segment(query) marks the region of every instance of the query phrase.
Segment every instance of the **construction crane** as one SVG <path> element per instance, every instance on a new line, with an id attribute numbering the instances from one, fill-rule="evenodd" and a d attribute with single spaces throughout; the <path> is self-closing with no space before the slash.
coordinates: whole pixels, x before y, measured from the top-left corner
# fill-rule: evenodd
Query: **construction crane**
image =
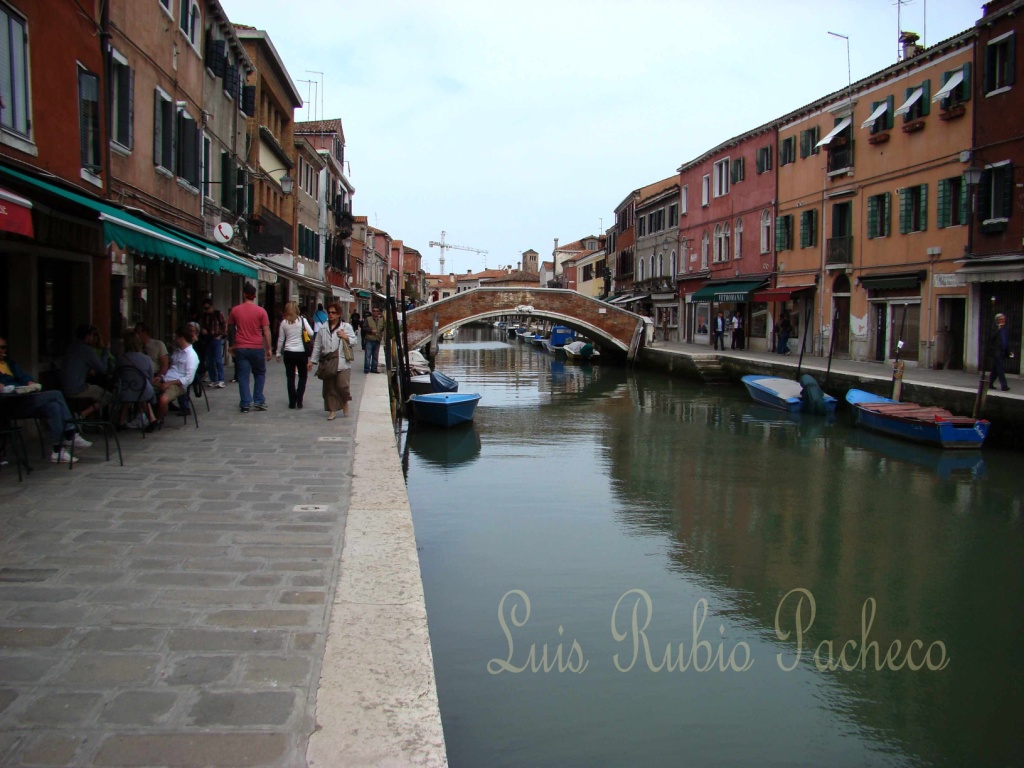
<path id="1" fill-rule="evenodd" d="M 446 231 L 442 231 L 440 241 L 430 241 L 429 247 L 438 247 L 440 250 L 439 265 L 440 263 L 440 274 L 444 274 L 445 266 L 445 252 L 449 249 L 455 249 L 474 252 L 481 254 L 487 255 L 489 251 L 465 246 L 452 244 L 445 242 Z"/>

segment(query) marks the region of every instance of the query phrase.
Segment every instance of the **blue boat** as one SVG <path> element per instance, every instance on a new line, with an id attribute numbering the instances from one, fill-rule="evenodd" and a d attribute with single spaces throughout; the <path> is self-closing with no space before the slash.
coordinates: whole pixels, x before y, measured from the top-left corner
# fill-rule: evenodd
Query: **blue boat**
<path id="1" fill-rule="evenodd" d="M 481 394 L 435 393 L 436 394 L 413 395 L 409 399 L 413 417 L 419 421 L 446 428 L 473 420 L 477 404 L 481 398 Z"/>
<path id="2" fill-rule="evenodd" d="M 810 398 L 805 395 L 805 387 L 801 382 L 780 377 L 755 375 L 743 376 L 741 380 L 755 402 L 769 407 L 793 413 L 812 410 Z M 837 406 L 837 399 L 822 392 L 821 396 L 826 414 L 834 412 Z"/>
<path id="3" fill-rule="evenodd" d="M 957 416 L 942 408 L 921 406 L 914 403 L 901 402 L 856 389 L 850 389 L 845 398 L 852 407 L 857 425 L 874 431 L 915 442 L 946 448 L 973 449 L 981 448 L 990 428 L 990 421 Z"/>

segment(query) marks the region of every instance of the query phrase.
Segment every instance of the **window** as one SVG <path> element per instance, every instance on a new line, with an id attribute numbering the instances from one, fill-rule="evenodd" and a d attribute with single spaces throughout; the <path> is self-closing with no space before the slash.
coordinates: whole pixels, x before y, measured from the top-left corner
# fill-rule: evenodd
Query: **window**
<path id="1" fill-rule="evenodd" d="M 174 124 L 175 118 L 174 105 L 169 96 L 158 87 L 155 92 L 154 103 L 154 166 L 170 171 L 174 166 Z"/>
<path id="2" fill-rule="evenodd" d="M 905 124 L 920 119 L 929 114 L 931 101 L 930 96 L 930 80 L 926 80 L 922 83 L 905 89 L 905 103 L 895 111 L 897 115 L 902 114 Z"/>
<path id="3" fill-rule="evenodd" d="M 702 237 L 701 248 L 701 270 L 708 270 L 710 243 L 710 237 L 708 231 L 705 230 Z"/>
<path id="4" fill-rule="evenodd" d="M 817 209 L 812 209 L 801 212 L 800 221 L 800 248 L 806 248 L 817 246 Z"/>
<path id="5" fill-rule="evenodd" d="M 203 138 L 202 167 L 202 191 L 205 198 L 212 199 L 211 180 L 211 171 L 212 143 L 211 138 L 204 133 Z"/>
<path id="6" fill-rule="evenodd" d="M 870 196 L 867 201 L 867 236 L 870 239 L 889 236 L 890 232 L 890 193 L 886 193 Z"/>
<path id="7" fill-rule="evenodd" d="M 643 237 L 646 233 L 646 217 L 642 215 L 637 217 L 636 224 L 636 231 L 637 237 Z"/>
<path id="8" fill-rule="evenodd" d="M 722 159 L 714 164 L 714 197 L 720 197 L 728 194 L 730 186 L 730 158 Z"/>
<path id="9" fill-rule="evenodd" d="M 900 190 L 900 230 L 902 234 L 927 230 L 927 184 L 911 187 L 907 187 Z"/>
<path id="10" fill-rule="evenodd" d="M 780 157 L 779 159 L 780 167 L 795 162 L 796 156 L 796 136 L 792 136 L 784 139 L 780 142 Z"/>
<path id="11" fill-rule="evenodd" d="M 743 224 L 742 219 L 737 219 L 735 223 L 734 236 L 734 259 L 740 259 L 742 256 L 742 240 Z"/>
<path id="12" fill-rule="evenodd" d="M 1013 208 L 1013 166 L 1008 160 L 1000 163 L 987 166 L 982 176 L 978 191 L 978 215 L 982 222 L 982 231 L 989 232 L 1001 231 L 1005 229 Z"/>
<path id="13" fill-rule="evenodd" d="M 679 208 L 678 204 L 673 204 L 669 206 L 668 221 L 668 227 L 679 227 Z"/>
<path id="14" fill-rule="evenodd" d="M 655 272 L 655 256 L 652 254 L 650 258 L 650 277 L 654 277 L 657 276 Z"/>
<path id="15" fill-rule="evenodd" d="M 99 79 L 97 75 L 86 70 L 78 68 L 80 148 L 81 167 L 92 172 L 98 172 L 102 166 L 100 150 L 100 122 Z"/>
<path id="16" fill-rule="evenodd" d="M 874 135 L 882 133 L 893 128 L 894 114 L 894 97 L 889 95 L 886 99 L 879 101 L 872 102 L 871 109 L 871 114 L 867 120 L 862 124 L 862 128 L 870 128 L 870 134 Z"/>
<path id="17" fill-rule="evenodd" d="M 791 249 L 793 244 L 792 235 L 792 223 L 793 219 L 792 214 L 776 217 L 775 250 L 779 251 Z"/>
<path id="18" fill-rule="evenodd" d="M 756 156 L 756 170 L 757 174 L 762 174 L 772 169 L 772 149 L 771 144 L 758 149 Z"/>
<path id="19" fill-rule="evenodd" d="M 201 18 L 199 6 L 196 0 L 181 0 L 180 7 L 179 27 L 189 41 L 192 46 L 198 50 L 200 31 L 202 27 L 201 22 Z"/>
<path id="20" fill-rule="evenodd" d="M 583 266 L 582 275 L 582 281 L 585 282 L 590 281 L 594 279 L 594 264 L 587 264 Z"/>
<path id="21" fill-rule="evenodd" d="M 681 192 L 681 213 L 685 215 L 688 211 L 688 185 L 683 185 Z"/>
<path id="22" fill-rule="evenodd" d="M 159 0 L 160 5 L 169 13 L 171 12 L 171 0 Z"/>
<path id="23" fill-rule="evenodd" d="M 1008 88 L 1014 84 L 1015 76 L 1015 32 L 1009 32 L 990 41 L 986 46 L 984 64 L 984 89 L 986 94 L 992 93 L 1003 88 Z"/>
<path id="24" fill-rule="evenodd" d="M 177 116 L 177 141 L 176 148 L 177 166 L 176 173 L 197 191 L 200 187 L 200 176 L 202 144 L 202 133 L 197 123 L 184 109 L 180 109 Z"/>
<path id="25" fill-rule="evenodd" d="M 946 110 L 952 108 L 970 100 L 972 87 L 971 71 L 973 66 L 968 61 L 961 68 L 942 73 L 942 87 L 933 100 L 939 99 L 941 109 Z"/>
<path id="26" fill-rule="evenodd" d="M 660 253 L 658 257 L 658 270 L 657 272 L 658 276 L 662 276 L 665 274 L 664 269 L 664 253 Z"/>
<path id="27" fill-rule="evenodd" d="M 114 49 L 111 53 L 111 89 L 112 93 L 111 118 L 111 140 L 122 148 L 133 149 L 134 93 L 134 71 L 128 65 L 127 59 Z"/>
<path id="28" fill-rule="evenodd" d="M 0 6 L 0 77 L 0 125 L 24 137 L 28 137 L 30 132 L 29 99 L 27 32 L 24 20 L 10 12 L 5 6 Z"/>
<path id="29" fill-rule="evenodd" d="M 817 145 L 820 138 L 820 130 L 818 126 L 800 132 L 800 157 L 805 158 L 809 156 L 819 154 L 820 150 Z"/>
<path id="30" fill-rule="evenodd" d="M 761 213 L 760 230 L 760 252 L 763 254 L 770 252 L 771 248 L 771 218 L 770 211 L 766 209 Z"/>
<path id="31" fill-rule="evenodd" d="M 745 170 L 745 165 L 744 158 L 740 157 L 732 160 L 731 165 L 731 182 L 734 184 L 744 180 Z"/>
<path id="32" fill-rule="evenodd" d="M 967 203 L 966 186 L 963 182 L 963 176 L 957 176 L 951 178 L 940 180 L 938 184 L 937 228 L 943 228 L 965 224 L 967 220 Z"/>
<path id="33" fill-rule="evenodd" d="M 705 207 L 709 205 L 710 191 L 710 175 L 704 175 L 702 178 L 702 206 Z"/>
<path id="34" fill-rule="evenodd" d="M 670 276 L 675 277 L 677 273 L 677 254 L 675 250 L 673 250 L 670 255 Z"/>
<path id="35" fill-rule="evenodd" d="M 639 260 L 639 270 L 638 281 L 642 281 L 645 280 L 645 261 L 642 257 Z"/>

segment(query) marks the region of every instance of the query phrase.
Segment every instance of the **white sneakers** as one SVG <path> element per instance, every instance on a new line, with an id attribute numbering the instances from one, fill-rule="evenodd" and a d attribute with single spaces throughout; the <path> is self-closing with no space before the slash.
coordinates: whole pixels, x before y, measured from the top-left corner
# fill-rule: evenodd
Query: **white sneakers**
<path id="1" fill-rule="evenodd" d="M 73 440 L 74 448 L 88 448 L 92 446 L 92 442 L 85 440 L 79 433 L 75 433 Z M 69 443 L 65 440 L 65 444 Z"/>
<path id="2" fill-rule="evenodd" d="M 53 463 L 78 463 L 80 459 L 76 457 L 72 458 L 69 451 L 63 447 L 59 451 L 51 453 L 50 460 Z"/>

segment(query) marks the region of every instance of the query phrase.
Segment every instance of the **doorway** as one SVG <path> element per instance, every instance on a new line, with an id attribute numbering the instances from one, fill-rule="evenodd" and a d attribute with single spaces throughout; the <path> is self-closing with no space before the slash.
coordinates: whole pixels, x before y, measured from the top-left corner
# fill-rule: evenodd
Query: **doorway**
<path id="1" fill-rule="evenodd" d="M 849 278 L 844 274 L 840 274 L 835 278 L 832 289 L 833 295 L 832 346 L 832 354 L 843 358 L 848 358 L 850 354 L 850 285 Z"/>
<path id="2" fill-rule="evenodd" d="M 964 370 L 964 347 L 966 327 L 966 298 L 960 297 L 945 298 L 940 297 L 938 301 L 939 327 L 938 334 L 938 348 L 936 352 L 936 367 L 951 370 Z"/>
<path id="3" fill-rule="evenodd" d="M 884 361 L 886 358 L 887 344 L 888 316 L 888 305 L 883 302 L 878 302 L 873 304 L 873 313 L 874 319 L 873 328 L 875 337 L 874 352 L 873 359 L 877 361 Z"/>

